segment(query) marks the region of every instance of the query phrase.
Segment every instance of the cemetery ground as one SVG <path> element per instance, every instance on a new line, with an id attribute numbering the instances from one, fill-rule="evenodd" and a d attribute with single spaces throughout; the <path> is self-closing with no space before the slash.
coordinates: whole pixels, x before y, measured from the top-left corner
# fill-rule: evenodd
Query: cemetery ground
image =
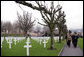
<path id="1" fill-rule="evenodd" d="M 54 48 L 56 48 L 56 50 L 51 50 L 47 49 L 50 48 L 50 39 L 48 40 L 48 44 L 47 42 L 45 49 L 44 46 L 43 41 L 42 39 L 41 44 L 35 40 L 34 41 L 31 37 L 30 42 L 29 46 L 30 45 L 33 46 L 29 48 L 29 56 L 58 56 L 61 50 L 66 42 L 65 40 L 61 40 L 63 41 L 61 43 L 57 42 L 54 41 Z M 26 41 L 28 40 L 24 39 L 18 42 L 17 40 L 16 45 L 15 44 L 13 39 L 12 38 L 13 42 L 12 40 L 13 43 L 11 45 L 11 49 L 9 49 L 9 45 L 6 40 L 7 39 L 4 39 L 1 50 L 1 56 L 27 56 L 27 52 L 26 54 L 27 50 L 26 52 L 27 48 L 24 48 L 24 45 L 26 45 Z M 83 38 L 79 38 L 78 41 L 78 45 L 81 49 L 82 51 L 83 49 Z"/>
<path id="2" fill-rule="evenodd" d="M 43 40 L 41 41 L 41 45 L 40 43 L 36 41 L 31 38 L 30 40 L 30 44 L 29 45 L 33 46 L 29 48 L 29 56 L 58 56 L 58 55 L 60 52 L 62 48 L 66 41 L 64 39 L 61 43 L 57 42 L 54 41 L 54 48 L 56 48 L 56 50 L 51 50 L 47 49 L 50 48 L 50 39 L 48 40 L 48 44 L 47 42 L 45 49 L 44 47 Z M 13 43 L 11 45 L 11 49 L 9 49 L 9 45 L 6 40 L 5 38 L 2 45 L 3 47 L 1 49 L 1 56 L 27 56 L 27 52 L 26 54 L 27 50 L 26 52 L 27 48 L 24 48 L 24 45 L 26 45 L 26 39 L 24 39 L 19 42 L 17 41 L 15 46 L 14 41 L 13 39 Z"/>

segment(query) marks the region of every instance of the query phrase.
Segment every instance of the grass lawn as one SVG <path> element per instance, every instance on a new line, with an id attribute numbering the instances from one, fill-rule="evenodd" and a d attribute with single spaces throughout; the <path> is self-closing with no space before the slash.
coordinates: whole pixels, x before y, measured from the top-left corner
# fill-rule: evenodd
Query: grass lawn
<path id="1" fill-rule="evenodd" d="M 79 38 L 78 41 L 78 45 L 81 49 L 83 52 L 83 38 Z"/>
<path id="2" fill-rule="evenodd" d="M 31 42 L 30 45 L 32 45 L 32 47 L 30 47 L 29 54 L 30 56 L 58 56 L 59 52 L 61 51 L 61 49 L 65 43 L 65 40 L 64 41 L 62 41 L 62 43 L 54 42 L 54 48 L 56 48 L 56 50 L 49 50 L 47 48 L 50 48 L 50 38 L 46 46 L 48 47 L 44 48 L 44 46 L 43 43 L 41 43 L 41 46 L 40 43 L 32 39 L 30 39 L 30 41 Z M 6 39 L 3 41 L 2 48 L 1 48 L 1 56 L 26 56 L 26 48 L 24 48 L 24 45 L 26 45 L 26 39 L 22 40 L 19 43 L 17 42 L 16 45 L 14 44 L 14 40 L 12 44 L 12 46 L 11 49 L 9 49 L 9 44 L 6 42 Z M 44 42 L 42 41 L 42 42 Z"/>

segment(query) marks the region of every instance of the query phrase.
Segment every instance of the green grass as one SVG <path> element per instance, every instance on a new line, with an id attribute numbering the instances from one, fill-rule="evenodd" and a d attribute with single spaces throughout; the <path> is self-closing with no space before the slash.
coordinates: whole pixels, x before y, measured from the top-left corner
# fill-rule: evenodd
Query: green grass
<path id="1" fill-rule="evenodd" d="M 64 44 L 65 43 L 65 40 L 64 41 L 62 41 L 62 43 L 54 42 L 54 48 L 56 48 L 56 50 L 48 50 L 47 48 L 50 48 L 50 40 L 48 42 L 46 46 L 48 47 L 44 48 L 44 46 L 42 42 L 40 46 L 40 43 L 38 43 L 38 42 L 32 39 L 30 39 L 30 41 L 31 42 L 30 45 L 32 45 L 32 47 L 30 47 L 29 54 L 30 56 L 58 56 L 58 55 Z M 3 41 L 3 47 L 1 48 L 1 56 L 26 56 L 26 48 L 24 48 L 24 45 L 26 45 L 25 41 L 26 42 L 26 39 L 23 40 L 18 43 L 17 41 L 16 45 L 15 45 L 13 40 L 12 46 L 11 49 L 9 49 L 9 44 L 6 42 L 6 40 Z M 42 41 L 43 42 L 43 41 Z"/>
<path id="2" fill-rule="evenodd" d="M 79 38 L 78 41 L 78 45 L 81 49 L 82 51 L 83 49 L 83 38 Z"/>

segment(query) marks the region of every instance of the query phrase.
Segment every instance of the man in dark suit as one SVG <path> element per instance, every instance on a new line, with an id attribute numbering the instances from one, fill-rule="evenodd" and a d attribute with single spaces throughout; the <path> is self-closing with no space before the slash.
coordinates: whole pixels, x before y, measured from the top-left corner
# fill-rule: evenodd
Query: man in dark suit
<path id="1" fill-rule="evenodd" d="M 77 47 L 78 38 L 79 38 L 77 33 L 75 31 L 74 34 L 72 36 L 72 42 L 75 48 Z"/>
<path id="2" fill-rule="evenodd" d="M 79 38 L 77 33 L 75 31 L 75 42 L 74 46 L 77 47 L 78 38 Z"/>

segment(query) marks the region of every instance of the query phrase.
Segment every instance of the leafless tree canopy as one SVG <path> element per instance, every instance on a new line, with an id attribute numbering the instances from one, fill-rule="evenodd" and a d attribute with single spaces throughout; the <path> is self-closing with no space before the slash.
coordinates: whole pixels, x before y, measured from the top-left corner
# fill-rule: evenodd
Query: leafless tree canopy
<path id="1" fill-rule="evenodd" d="M 34 21 L 32 21 L 32 17 L 31 14 L 27 13 L 29 12 L 25 13 L 27 12 L 23 12 L 23 16 L 22 16 L 18 13 L 17 12 L 18 20 L 18 25 L 20 29 L 24 31 L 24 34 L 27 34 L 27 30 L 28 32 L 30 28 L 31 29 L 33 27 L 35 19 Z"/>

